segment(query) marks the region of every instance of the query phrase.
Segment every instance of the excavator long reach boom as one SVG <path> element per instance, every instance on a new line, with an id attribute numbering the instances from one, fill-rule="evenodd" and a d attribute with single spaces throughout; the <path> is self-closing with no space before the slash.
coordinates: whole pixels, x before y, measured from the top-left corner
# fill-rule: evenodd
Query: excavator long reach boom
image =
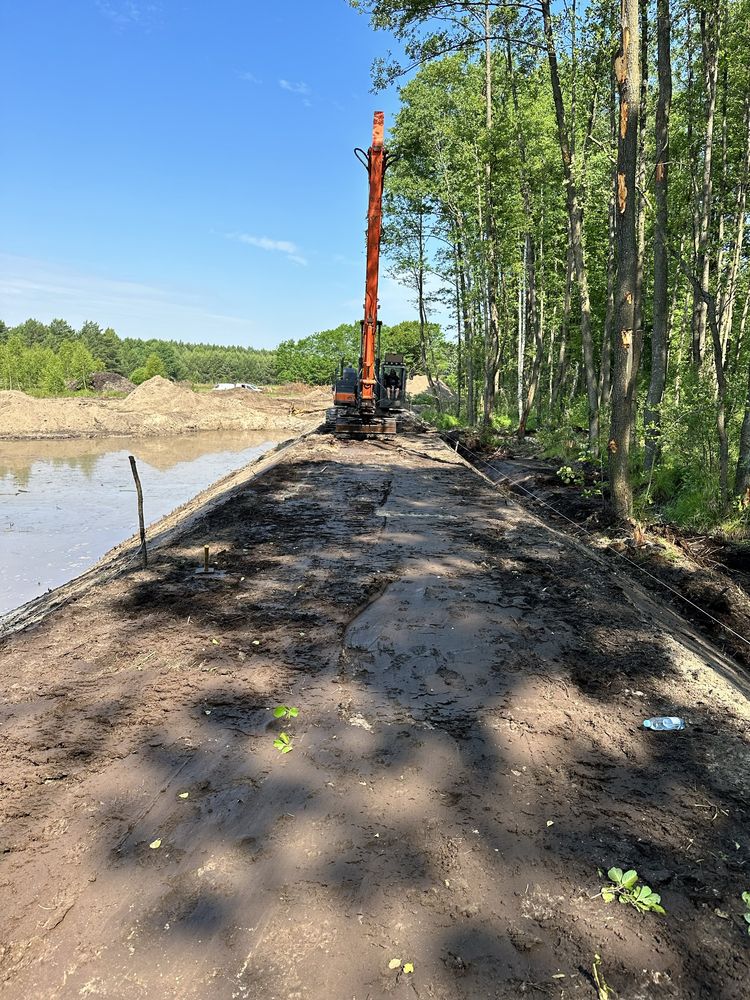
<path id="1" fill-rule="evenodd" d="M 374 112 L 372 143 L 367 155 L 369 182 L 366 279 L 364 313 L 361 342 L 362 360 L 361 391 L 361 405 L 366 408 L 369 404 L 374 410 L 376 401 L 375 397 L 376 377 L 375 365 L 378 325 L 378 295 L 380 247 L 382 228 L 382 203 L 385 167 L 384 130 L 384 112 Z"/>
<path id="2" fill-rule="evenodd" d="M 379 263 L 382 228 L 382 206 L 385 172 L 389 162 L 389 154 L 384 144 L 384 112 L 374 112 L 372 142 L 368 150 L 356 149 L 355 154 L 367 169 L 369 181 L 369 196 L 368 200 L 364 318 L 361 322 L 361 341 L 358 369 L 343 364 L 334 388 L 334 408 L 329 413 L 329 422 L 337 433 L 364 435 L 392 434 L 397 431 L 397 416 L 404 408 L 406 375 L 402 355 L 387 353 L 383 359 L 379 357 L 380 322 L 378 316 Z"/>

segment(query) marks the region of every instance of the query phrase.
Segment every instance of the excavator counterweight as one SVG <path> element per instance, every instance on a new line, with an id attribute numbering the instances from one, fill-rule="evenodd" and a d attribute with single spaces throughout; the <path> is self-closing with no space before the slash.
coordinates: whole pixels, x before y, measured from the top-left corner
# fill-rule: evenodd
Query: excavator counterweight
<path id="1" fill-rule="evenodd" d="M 355 155 L 367 169 L 369 181 L 366 270 L 364 317 L 361 323 L 360 357 L 357 369 L 342 361 L 339 376 L 334 385 L 334 408 L 329 412 L 328 423 L 336 433 L 366 436 L 396 433 L 398 415 L 405 407 L 406 371 L 401 354 L 387 354 L 381 359 L 379 350 L 381 325 L 378 315 L 379 262 L 382 227 L 382 203 L 385 173 L 390 157 L 384 143 L 384 112 L 374 112 L 372 142 L 368 150 L 355 149 Z"/>

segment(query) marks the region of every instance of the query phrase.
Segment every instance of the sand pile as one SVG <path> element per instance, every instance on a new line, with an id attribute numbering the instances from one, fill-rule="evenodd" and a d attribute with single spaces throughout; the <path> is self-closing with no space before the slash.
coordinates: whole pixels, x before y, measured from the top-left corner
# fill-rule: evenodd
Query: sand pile
<path id="1" fill-rule="evenodd" d="M 290 396 L 307 396 L 315 393 L 321 388 L 317 386 L 312 386 L 299 382 L 291 382 L 277 385 L 274 391 L 280 394 Z M 330 393 L 327 388 L 326 391 Z"/>
<path id="2" fill-rule="evenodd" d="M 197 393 L 188 387 L 157 376 L 136 387 L 125 399 L 70 398 L 64 399 L 36 399 L 18 391 L 0 391 L 0 438 L 139 436 L 217 430 L 286 430 L 301 432 L 315 423 L 317 410 L 312 408 L 302 414 L 286 396 L 264 397 L 261 406 L 255 406 L 259 394 L 249 393 L 227 395 L 223 393 Z"/>
<path id="3" fill-rule="evenodd" d="M 438 395 L 441 401 L 448 402 L 456 398 L 452 389 L 444 383 L 438 379 L 433 379 L 434 389 L 430 386 L 429 380 L 426 375 L 417 375 L 407 380 L 407 391 L 411 396 L 415 396 L 425 394 Z"/>
<path id="4" fill-rule="evenodd" d="M 0 437 L 20 437 L 47 436 L 50 432 L 54 434 L 60 419 L 60 403 L 78 403 L 80 400 L 40 400 L 16 390 L 0 391 Z"/>
<path id="5" fill-rule="evenodd" d="M 160 376 L 155 376 L 136 387 L 120 404 L 119 408 L 125 411 L 166 414 L 180 412 L 188 412 L 195 407 L 196 401 L 201 397 L 184 385 L 174 383 Z"/>

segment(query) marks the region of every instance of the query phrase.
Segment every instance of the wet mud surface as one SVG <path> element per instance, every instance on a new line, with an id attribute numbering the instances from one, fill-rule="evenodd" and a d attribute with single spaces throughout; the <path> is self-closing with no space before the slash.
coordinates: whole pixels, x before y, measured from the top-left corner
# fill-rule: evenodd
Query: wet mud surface
<path id="1" fill-rule="evenodd" d="M 395 995 L 439 998 L 596 997 L 590 973 L 594 952 L 600 953 L 605 977 L 621 998 L 691 997 L 730 1000 L 747 996 L 750 950 L 739 895 L 750 888 L 748 677 L 632 582 L 613 576 L 605 560 L 537 521 L 474 474 L 434 436 L 403 436 L 396 443 L 335 441 L 322 435 L 298 443 L 279 463 L 152 555 L 152 565 L 91 589 L 52 616 L 0 643 L 4 699 L 0 717 L 0 893 L 0 998 L 78 997 L 363 1000 Z M 596 868 L 631 867 L 661 895 L 666 917 L 594 899 L 602 883 Z M 644 717 L 677 714 L 689 721 L 684 733 L 649 733 L 638 728 Z M 218 574 L 195 576 L 202 545 L 210 544 Z M 271 711 L 278 703 L 299 707 L 298 718 L 280 724 Z M 272 745 L 284 728 L 295 748 L 283 756 Z M 414 964 L 413 975 L 387 968 L 394 957 Z"/>

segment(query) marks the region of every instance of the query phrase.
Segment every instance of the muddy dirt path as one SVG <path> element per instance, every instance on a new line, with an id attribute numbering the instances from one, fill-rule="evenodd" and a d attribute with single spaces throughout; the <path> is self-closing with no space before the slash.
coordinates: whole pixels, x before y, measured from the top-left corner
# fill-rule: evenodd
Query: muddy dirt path
<path id="1" fill-rule="evenodd" d="M 607 980 L 622 998 L 741 998 L 750 980 L 750 940 L 742 926 L 740 892 L 750 887 L 748 680 L 727 660 L 593 555 L 506 501 L 430 434 L 388 443 L 337 442 L 323 435 L 299 443 L 277 465 L 153 556 L 153 565 L 89 591 L 39 625 L 5 639 L 0 654 L 5 700 L 0 718 L 2 805 L 0 997 L 75 997 L 360 1000 L 395 995 L 454 999 L 595 996 L 588 969 L 599 951 Z M 596 867 L 631 867 L 663 897 L 665 917 L 593 899 L 601 884 Z M 270 710 L 279 703 L 298 706 L 291 753 L 281 756 L 272 745 L 281 728 Z M 689 719 L 685 733 L 650 734 L 638 728 L 644 716 L 669 712 Z M 197 553 L 208 542 L 223 576 L 195 577 Z M 413 975 L 387 968 L 394 957 L 415 964 Z"/>

